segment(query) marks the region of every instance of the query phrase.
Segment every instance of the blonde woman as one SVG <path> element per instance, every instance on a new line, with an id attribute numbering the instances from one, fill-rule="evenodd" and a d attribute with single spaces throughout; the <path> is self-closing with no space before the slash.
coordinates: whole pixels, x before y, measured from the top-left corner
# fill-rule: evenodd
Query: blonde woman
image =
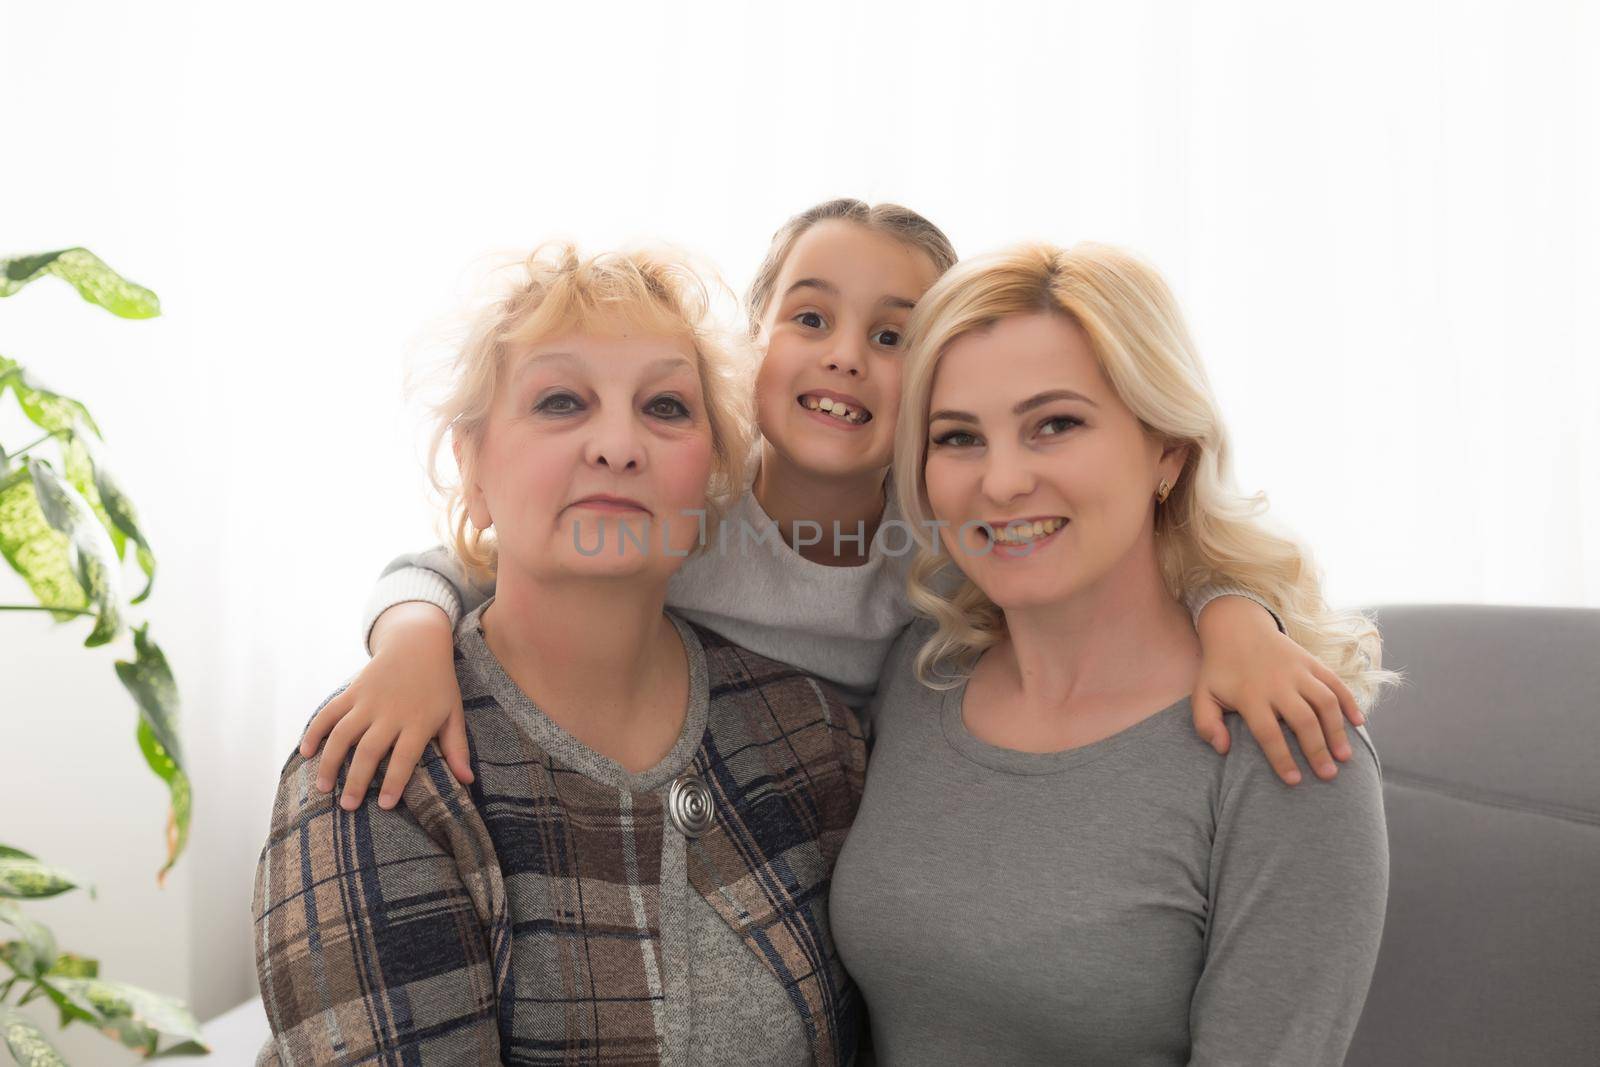
<path id="1" fill-rule="evenodd" d="M 845 1064 L 855 1062 L 859 1000 L 833 949 L 827 915 L 828 877 L 860 796 L 866 753 L 855 714 L 803 672 L 752 653 L 664 608 L 669 579 L 698 543 L 701 511 L 715 519 L 742 490 L 749 437 L 743 392 L 708 315 L 703 285 L 679 260 L 643 252 L 580 258 L 569 247 L 531 256 L 512 290 L 486 310 L 456 364 L 452 392 L 439 408 L 434 455 L 449 436 L 461 478 L 447 489 L 459 558 L 497 571 L 496 592 L 455 627 L 452 655 L 473 779 L 464 786 L 431 742 L 392 808 L 371 797 L 347 811 L 314 787 L 322 757 L 294 755 L 284 767 L 253 902 L 259 980 L 273 1036 L 258 1062 Z"/>
<path id="2" fill-rule="evenodd" d="M 1285 788 L 1259 746 L 1234 743 L 1220 760 L 1190 726 L 1201 648 L 1184 597 L 1225 574 L 1278 608 L 1289 636 L 1316 656 L 1318 677 L 1343 683 L 1368 703 L 1390 676 L 1378 669 L 1379 637 L 1364 616 L 1329 608 L 1305 550 L 1262 525 L 1257 502 L 1240 497 L 1229 482 L 1227 436 L 1173 295 L 1153 269 L 1115 248 L 1033 245 L 956 266 L 923 297 L 911 323 L 893 483 L 923 551 L 912 571 L 911 601 L 925 617 L 897 643 L 867 722 L 875 738 L 868 789 L 834 876 L 833 915 L 841 956 L 867 999 L 876 1055 L 882 1064 L 978 1063 L 1340 1064 L 1352 1035 L 1375 963 L 1385 909 L 1388 863 L 1377 755 L 1363 727 L 1337 777 L 1310 790 Z"/>

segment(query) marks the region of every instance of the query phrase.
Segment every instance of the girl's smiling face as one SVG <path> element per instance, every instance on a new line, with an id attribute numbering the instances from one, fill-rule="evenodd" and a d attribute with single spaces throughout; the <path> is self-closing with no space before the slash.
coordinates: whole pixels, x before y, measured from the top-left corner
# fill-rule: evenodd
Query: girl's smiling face
<path id="1" fill-rule="evenodd" d="M 1063 601 L 1155 553 L 1154 514 L 1156 488 L 1163 478 L 1175 485 L 1187 454 L 1182 446 L 1170 447 L 1147 430 L 1110 385 L 1081 328 L 1064 315 L 1041 312 L 1010 316 L 955 339 L 940 359 L 932 384 L 925 479 L 929 507 L 940 522 L 943 547 L 989 599 L 1005 610 Z M 984 523 L 1002 535 L 993 540 L 978 524 Z"/>
<path id="2" fill-rule="evenodd" d="M 801 470 L 826 477 L 851 478 L 884 469 L 891 461 L 901 382 L 901 346 L 910 309 L 937 278 L 939 271 L 928 255 L 896 238 L 849 221 L 834 219 L 816 223 L 796 240 L 779 273 L 761 328 L 766 350 L 756 379 L 756 410 L 761 433 L 779 454 Z"/>

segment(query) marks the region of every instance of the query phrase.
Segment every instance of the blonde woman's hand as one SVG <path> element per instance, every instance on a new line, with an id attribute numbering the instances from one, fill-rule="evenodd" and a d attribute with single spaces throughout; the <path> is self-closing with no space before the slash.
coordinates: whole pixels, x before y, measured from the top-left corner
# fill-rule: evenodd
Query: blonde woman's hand
<path id="1" fill-rule="evenodd" d="M 1302 779 L 1279 721 L 1292 728 L 1303 754 L 1318 777 L 1328 781 L 1338 774 L 1335 759 L 1348 760 L 1352 752 L 1344 721 L 1359 725 L 1366 722 L 1353 694 L 1327 666 L 1278 630 L 1269 613 L 1248 599 L 1225 595 L 1206 605 L 1199 622 L 1203 659 L 1191 701 L 1195 730 L 1221 754 L 1227 753 L 1231 735 L 1221 719 L 1225 708 L 1239 712 L 1276 772 L 1288 785 L 1298 784 Z"/>
<path id="2" fill-rule="evenodd" d="M 453 631 L 447 615 L 436 606 L 420 602 L 406 602 L 390 608 L 381 615 L 372 633 L 373 657 L 346 689 L 328 702 L 309 724 L 300 744 L 300 754 L 309 758 L 327 737 L 316 788 L 328 793 L 347 754 L 355 748 L 339 805 L 349 811 L 359 806 L 386 753 L 390 757 L 380 793 L 379 807 L 394 808 L 431 738 L 438 737 L 440 750 L 453 774 L 464 784 L 472 781 L 462 702 L 453 662 Z"/>

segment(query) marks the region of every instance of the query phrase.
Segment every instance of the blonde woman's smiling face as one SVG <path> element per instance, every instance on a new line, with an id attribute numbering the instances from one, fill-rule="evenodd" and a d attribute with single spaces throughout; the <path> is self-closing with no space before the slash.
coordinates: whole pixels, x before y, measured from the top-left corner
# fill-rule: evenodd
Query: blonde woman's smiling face
<path id="1" fill-rule="evenodd" d="M 665 581 L 699 539 L 699 524 L 692 512 L 704 508 L 713 459 L 713 437 L 704 405 L 696 355 L 687 343 L 671 338 L 579 335 L 552 339 L 517 354 L 499 385 L 485 432 L 464 485 L 473 525 L 496 528 L 501 568 L 517 566 L 537 577 L 638 577 Z"/>
<path id="2" fill-rule="evenodd" d="M 1003 318 L 990 327 L 957 337 L 941 357 L 932 385 L 925 480 L 929 505 L 941 528 L 943 547 L 989 599 L 1003 609 L 1063 602 L 1147 553 L 1154 559 L 1154 494 L 1162 478 L 1175 483 L 1183 462 L 1183 449 L 1166 449 L 1126 407 L 1107 380 L 1082 330 L 1064 315 L 1042 312 Z M 987 524 L 999 533 L 994 539 L 978 524 Z"/>
<path id="3" fill-rule="evenodd" d="M 824 476 L 855 477 L 890 465 L 899 402 L 905 325 L 914 304 L 937 278 L 938 270 L 927 254 L 892 237 L 849 221 L 829 220 L 814 225 L 797 239 L 780 270 L 762 326 L 765 351 L 756 382 L 756 408 L 761 431 L 771 445 L 798 468 Z"/>

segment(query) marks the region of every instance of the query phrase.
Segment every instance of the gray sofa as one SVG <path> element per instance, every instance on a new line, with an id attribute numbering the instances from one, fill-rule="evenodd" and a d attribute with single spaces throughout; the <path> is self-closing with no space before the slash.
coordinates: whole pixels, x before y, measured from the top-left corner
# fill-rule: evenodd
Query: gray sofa
<path id="1" fill-rule="evenodd" d="M 1600 610 L 1469 606 L 1396 606 L 1375 611 L 1385 642 L 1385 665 L 1405 669 L 1409 681 L 1383 699 L 1368 725 L 1382 764 L 1391 856 L 1391 881 L 1386 922 L 1376 973 L 1347 1065 L 1600 1065 Z"/>

